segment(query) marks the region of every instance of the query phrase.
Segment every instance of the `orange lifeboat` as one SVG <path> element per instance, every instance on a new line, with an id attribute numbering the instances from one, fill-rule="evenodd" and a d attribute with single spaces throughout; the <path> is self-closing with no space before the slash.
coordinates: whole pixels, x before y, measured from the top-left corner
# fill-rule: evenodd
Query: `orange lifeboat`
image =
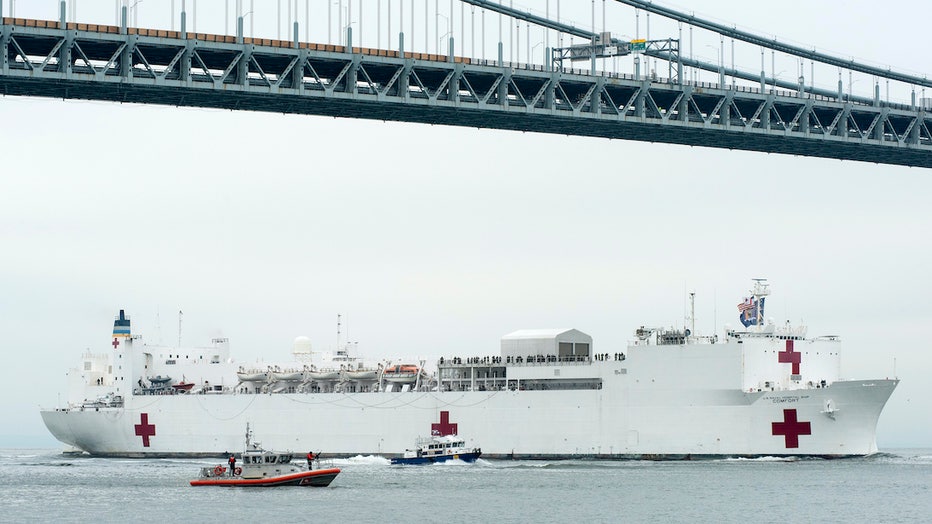
<path id="1" fill-rule="evenodd" d="M 383 378 L 387 381 L 395 383 L 411 384 L 416 382 L 421 369 L 417 365 L 403 364 L 399 364 L 386 367 L 383 372 Z"/>

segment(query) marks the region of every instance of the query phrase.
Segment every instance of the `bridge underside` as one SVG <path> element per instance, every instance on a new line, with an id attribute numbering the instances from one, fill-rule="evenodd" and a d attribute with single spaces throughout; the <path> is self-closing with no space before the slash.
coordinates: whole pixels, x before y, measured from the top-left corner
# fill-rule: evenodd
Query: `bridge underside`
<path id="1" fill-rule="evenodd" d="M 383 102 L 352 99 L 322 99 L 293 95 L 214 91 L 129 84 L 113 84 L 101 85 L 93 82 L 61 81 L 51 84 L 46 81 L 0 77 L 0 90 L 3 94 L 64 99 L 76 99 L 205 108 L 313 115 L 380 120 L 583 136 L 765 152 L 923 167 L 932 167 L 932 155 L 926 150 L 907 149 L 871 151 L 881 146 L 870 146 L 858 142 L 826 144 L 800 137 L 747 132 L 743 130 L 725 131 L 667 124 L 660 125 L 634 119 L 619 121 L 584 120 L 560 115 L 544 115 L 514 112 L 501 112 L 490 118 L 488 111 L 474 108 L 410 104 L 398 107 Z"/>
<path id="2" fill-rule="evenodd" d="M 0 94 L 345 117 L 597 137 L 778 153 L 932 168 L 932 120 L 922 109 L 886 104 L 863 105 L 800 93 L 764 92 L 754 89 L 624 76 L 603 76 L 424 54 L 331 46 L 269 41 L 230 41 L 231 37 L 207 38 L 212 35 L 144 34 L 146 30 L 131 30 L 136 34 L 113 34 L 112 28 L 89 28 L 19 27 L 6 18 L 0 28 Z"/>

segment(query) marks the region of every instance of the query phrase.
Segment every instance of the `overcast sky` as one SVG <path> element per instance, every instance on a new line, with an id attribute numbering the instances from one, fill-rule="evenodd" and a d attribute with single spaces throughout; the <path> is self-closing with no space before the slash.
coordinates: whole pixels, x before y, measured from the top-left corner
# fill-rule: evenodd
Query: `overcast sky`
<path id="1" fill-rule="evenodd" d="M 705 334 L 737 322 L 736 304 L 746 295 L 752 277 L 768 277 L 773 288 L 767 316 L 808 324 L 810 335 L 839 334 L 843 341 L 843 374 L 850 378 L 902 378 L 879 423 L 880 447 L 932 447 L 932 354 L 926 329 L 932 324 L 931 170 L 625 141 L 314 117 L 10 97 L 0 99 L 0 335 L 8 364 L 0 398 L 0 446 L 55 447 L 37 412 L 65 401 L 65 373 L 86 349 L 106 351 L 113 317 L 122 307 L 132 317 L 134 331 L 153 343 L 178 341 L 177 311 L 184 310 L 183 343 L 200 345 L 219 335 L 230 337 L 234 356 L 243 361 L 288 359 L 294 337 L 307 334 L 318 351 L 336 346 L 335 315 L 345 314 L 350 337 L 367 357 L 498 354 L 501 335 L 523 328 L 576 328 L 593 336 L 597 352 L 623 351 L 638 325 L 682 326 L 686 291 L 696 291 L 697 329 Z M 926 23 L 932 10 L 924 1 L 762 2 L 704 0 L 697 14 L 826 51 L 911 72 L 929 73 Z M 223 32 L 223 0 L 199 0 L 198 31 Z M 148 0 L 139 6 L 140 26 L 169 27 L 170 0 Z M 114 1 L 82 0 L 77 7 L 80 21 L 113 23 Z M 607 27 L 618 35 L 635 36 L 634 10 L 609 2 Z M 275 2 L 262 0 L 255 13 L 256 34 L 275 38 Z M 54 1 L 16 1 L 17 17 L 54 18 Z M 562 1 L 562 18 L 590 24 L 590 2 Z M 696 33 L 695 54 L 715 58 L 719 40 Z M 760 50 L 738 47 L 739 67 L 759 70 Z M 676 26 L 652 18 L 651 38 L 677 37 Z M 375 47 L 371 2 L 363 20 L 363 45 Z M 838 72 L 819 70 L 815 83 L 834 89 Z M 795 61 L 777 62 L 774 72 L 792 79 Z M 487 40 L 497 41 L 497 19 L 487 14 Z M 853 90 L 870 93 L 870 78 L 855 79 Z M 326 23 L 319 23 L 310 40 L 326 41 Z M 908 89 L 891 86 L 895 99 L 908 102 Z M 545 0 L 516 2 L 544 12 Z M 311 2 L 325 17 L 326 1 Z M 629 72 L 630 61 L 611 65 Z M 545 37 L 532 31 L 532 46 Z"/>

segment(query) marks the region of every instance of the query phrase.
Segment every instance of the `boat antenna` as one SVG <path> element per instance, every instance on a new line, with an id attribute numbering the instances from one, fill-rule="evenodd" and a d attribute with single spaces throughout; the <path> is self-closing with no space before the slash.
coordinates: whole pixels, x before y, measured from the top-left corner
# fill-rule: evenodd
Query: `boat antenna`
<path id="1" fill-rule="evenodd" d="M 181 347 L 182 335 L 182 328 L 183 312 L 179 309 L 178 316 L 178 343 L 177 347 L 179 348 Z"/>
<path id="2" fill-rule="evenodd" d="M 341 329 L 341 314 L 337 314 L 337 336 L 336 351 L 338 352 L 340 351 Z"/>

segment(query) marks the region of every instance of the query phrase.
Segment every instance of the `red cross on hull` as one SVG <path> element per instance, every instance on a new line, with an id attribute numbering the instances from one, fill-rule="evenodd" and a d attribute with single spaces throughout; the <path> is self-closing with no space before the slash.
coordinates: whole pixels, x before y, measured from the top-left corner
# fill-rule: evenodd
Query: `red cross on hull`
<path id="1" fill-rule="evenodd" d="M 801 354 L 794 352 L 794 340 L 789 339 L 785 341 L 786 343 L 786 350 L 778 353 L 778 361 L 781 363 L 792 363 L 792 374 L 796 375 L 800 374 Z"/>
<path id="2" fill-rule="evenodd" d="M 449 419 L 449 411 L 440 411 L 440 422 L 431 424 L 431 434 L 436 436 L 457 435 L 457 423 L 450 424 Z"/>
<path id="3" fill-rule="evenodd" d="M 811 423 L 807 421 L 803 422 L 798 421 L 797 409 L 783 409 L 783 422 L 772 422 L 772 435 L 776 436 L 780 435 L 785 437 L 785 447 L 789 449 L 799 447 L 799 435 L 811 435 Z"/>
<path id="4" fill-rule="evenodd" d="M 150 437 L 155 436 L 155 425 L 150 425 L 148 421 L 148 413 L 141 413 L 140 424 L 134 425 L 135 431 L 135 435 L 142 437 L 143 447 L 150 447 Z"/>

